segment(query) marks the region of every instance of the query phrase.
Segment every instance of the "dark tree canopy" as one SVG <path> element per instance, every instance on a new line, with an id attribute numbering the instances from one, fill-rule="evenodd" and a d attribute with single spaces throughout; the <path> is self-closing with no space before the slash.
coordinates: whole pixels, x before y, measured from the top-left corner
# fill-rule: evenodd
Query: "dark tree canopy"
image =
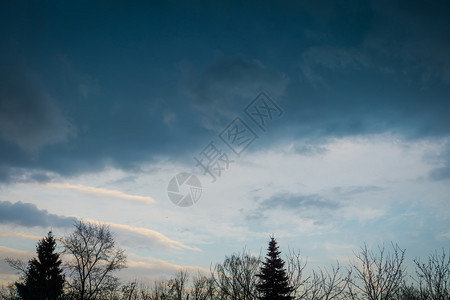
<path id="1" fill-rule="evenodd" d="M 280 299 L 285 299 L 289 300 L 293 298 L 290 295 L 293 289 L 289 284 L 289 279 L 284 266 L 284 261 L 280 257 L 280 252 L 278 249 L 277 243 L 273 236 L 269 242 L 268 252 L 260 272 L 257 276 L 259 277 L 260 281 L 257 286 L 257 288 L 260 293 L 260 299 L 268 300 L 269 299 L 275 300 Z"/>
<path id="2" fill-rule="evenodd" d="M 46 237 L 39 241 L 36 249 L 38 256 L 29 261 L 24 283 L 16 283 L 18 292 L 21 298 L 25 300 L 30 299 L 39 300 L 43 299 L 48 300 L 59 299 L 63 294 L 63 287 L 65 279 L 63 274 L 63 270 L 60 266 L 62 262 L 58 253 L 55 253 L 56 245 L 55 239 L 51 231 L 50 231 Z"/>

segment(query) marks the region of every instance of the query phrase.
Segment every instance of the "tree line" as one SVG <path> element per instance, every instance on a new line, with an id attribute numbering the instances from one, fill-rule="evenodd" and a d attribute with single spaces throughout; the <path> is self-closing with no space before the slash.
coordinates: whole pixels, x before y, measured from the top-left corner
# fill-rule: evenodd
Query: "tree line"
<path id="1" fill-rule="evenodd" d="M 65 299 L 70 300 L 179 300 L 190 299 L 197 300 L 220 299 L 246 300 L 255 299 L 294 300 L 298 299 L 319 300 L 359 299 L 380 300 L 398 299 L 396 300 L 417 299 L 448 300 L 450 287 L 450 251 L 443 249 L 430 254 L 424 262 L 418 258 L 414 259 L 415 270 L 413 274 L 407 275 L 405 261 L 405 250 L 393 243 L 388 247 L 381 245 L 375 250 L 370 250 L 365 243 L 354 255 L 353 261 L 347 266 L 343 266 L 338 262 L 328 268 L 319 268 L 308 273 L 305 270 L 308 262 L 298 252 L 290 251 L 283 257 L 275 238 L 270 236 L 266 257 L 255 256 L 245 250 L 225 257 L 224 261 L 211 266 L 209 274 L 190 274 L 185 270 L 180 270 L 169 279 L 156 281 L 152 283 L 136 280 L 129 282 L 120 282 L 116 272 L 126 267 L 126 253 L 117 245 L 108 225 L 80 221 L 75 224 L 75 229 L 72 234 L 57 240 L 50 231 L 36 246 L 36 257 L 26 262 L 6 258 L 7 263 L 20 273 L 20 280 L 1 289 L 0 299 L 47 300 Z M 63 252 L 57 253 L 57 241 L 62 246 Z"/>

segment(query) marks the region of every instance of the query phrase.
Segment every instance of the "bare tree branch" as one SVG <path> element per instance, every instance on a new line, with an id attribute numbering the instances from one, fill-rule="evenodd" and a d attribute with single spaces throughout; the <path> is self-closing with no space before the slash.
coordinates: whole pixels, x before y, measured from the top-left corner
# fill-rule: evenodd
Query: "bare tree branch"
<path id="1" fill-rule="evenodd" d="M 405 250 L 400 249 L 398 245 L 392 243 L 393 253 L 386 253 L 384 245 L 378 247 L 378 254 L 368 249 L 366 243 L 361 249 L 360 253 L 355 253 L 356 259 L 352 264 L 356 278 L 361 284 L 352 279 L 352 287 L 359 291 L 363 295 L 370 300 L 393 299 L 399 290 L 404 280 L 405 275 L 405 268 L 403 264 L 405 254 Z M 354 289 L 351 289 L 352 293 L 356 294 Z"/>
<path id="2" fill-rule="evenodd" d="M 125 267 L 126 261 L 126 257 L 124 251 L 116 247 L 114 239 L 107 225 L 86 223 L 79 221 L 75 226 L 75 232 L 61 240 L 64 249 L 64 253 L 68 255 L 72 258 L 66 265 L 70 273 L 71 280 L 68 280 L 70 292 L 82 300 L 95 299 L 97 296 L 117 288 L 119 284 L 118 279 L 112 275 L 112 273 Z"/>

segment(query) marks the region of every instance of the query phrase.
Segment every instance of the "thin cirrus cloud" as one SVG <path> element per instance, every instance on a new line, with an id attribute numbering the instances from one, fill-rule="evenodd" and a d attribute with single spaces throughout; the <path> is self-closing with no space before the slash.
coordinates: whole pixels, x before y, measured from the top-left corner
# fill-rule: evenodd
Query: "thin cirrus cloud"
<path id="1" fill-rule="evenodd" d="M 305 195 L 289 193 L 277 193 L 260 202 L 255 210 L 249 211 L 246 216 L 246 220 L 263 220 L 275 210 L 282 210 L 288 212 L 292 212 L 298 216 L 302 216 L 309 219 L 322 220 L 326 214 L 328 219 L 330 219 L 333 212 L 342 208 L 342 204 L 337 201 L 331 200 L 319 194 L 307 194 Z"/>
<path id="2" fill-rule="evenodd" d="M 127 261 L 128 267 L 133 268 L 141 269 L 145 269 L 147 272 L 150 271 L 155 274 L 172 274 L 178 271 L 183 270 L 187 270 L 190 274 L 194 274 L 199 272 L 208 273 L 209 269 L 197 266 L 184 266 L 165 261 L 165 260 L 158 259 L 151 257 L 146 257 L 140 256 L 136 254 L 130 253 L 128 256 L 129 260 Z"/>
<path id="3" fill-rule="evenodd" d="M 0 246 L 0 257 L 10 257 L 16 259 L 20 259 L 29 258 L 35 254 L 36 253 L 34 253 L 30 251 L 19 250 L 17 249 L 11 248 L 4 246 Z M 1 263 L 4 260 L 0 260 Z"/>
<path id="4" fill-rule="evenodd" d="M 368 184 L 367 186 L 340 186 L 326 189 L 314 194 L 284 193 L 276 193 L 264 199 L 254 199 L 256 209 L 248 211 L 245 216 L 246 220 L 257 220 L 264 219 L 266 215 L 270 215 L 274 209 L 295 213 L 295 215 L 313 219 L 317 221 L 323 220 L 325 215 L 328 222 L 340 214 L 340 218 L 353 219 L 357 216 L 361 219 L 372 219 L 380 216 L 384 214 L 383 210 L 369 207 L 355 206 L 353 200 L 363 195 L 366 196 L 385 190 L 385 188 Z M 321 224 L 325 222 L 320 221 Z"/>
<path id="5" fill-rule="evenodd" d="M 428 175 L 431 180 L 435 181 L 439 181 L 446 180 L 450 179 L 450 142 L 446 142 L 446 147 L 438 157 L 442 162 L 442 165 L 438 167 L 431 170 Z"/>
<path id="6" fill-rule="evenodd" d="M 1 229 L 0 230 L 0 237 L 5 238 L 13 238 L 28 239 L 35 240 L 39 240 L 43 237 L 40 236 L 29 234 L 17 232 L 13 232 Z"/>
<path id="7" fill-rule="evenodd" d="M 317 194 L 305 195 L 283 194 L 276 194 L 263 201 L 260 205 L 260 209 L 265 210 L 269 210 L 278 207 L 289 210 L 296 209 L 303 209 L 307 208 L 318 209 L 338 209 L 341 205 L 337 202 L 329 200 Z"/>
<path id="8" fill-rule="evenodd" d="M 128 194 L 117 190 L 111 190 L 103 188 L 92 187 L 79 184 L 75 185 L 71 184 L 57 183 L 50 183 L 46 186 L 50 188 L 55 188 L 75 190 L 84 194 L 99 196 L 106 197 L 112 197 L 122 199 L 131 200 L 139 202 L 148 203 L 155 203 L 154 199 L 148 196 L 144 196 Z"/>
<path id="9" fill-rule="evenodd" d="M 13 274 L 16 270 L 9 266 L 4 258 L 9 258 L 15 260 L 19 260 L 23 262 L 27 261 L 31 258 L 37 254 L 29 251 L 20 250 L 4 246 L 0 246 L 0 285 L 5 285 L 8 283 L 13 282 L 17 280 L 17 275 Z M 26 266 L 24 263 L 24 267 Z"/>
<path id="10" fill-rule="evenodd" d="M 8 264 L 4 258 L 9 258 L 15 260 L 19 260 L 25 262 L 35 255 L 35 253 L 28 251 L 20 250 L 4 246 L 0 246 L 0 260 L 0 284 L 5 283 L 12 280 L 17 280 L 17 276 L 12 275 L 10 272 L 7 273 L 8 270 L 13 272 L 13 270 Z"/>
<path id="11" fill-rule="evenodd" d="M 175 250 L 180 250 L 184 249 L 194 251 L 202 251 L 199 248 L 186 245 L 182 242 L 176 241 L 154 230 L 140 227 L 136 227 L 128 225 L 111 222 L 101 222 L 109 226 L 115 230 L 123 232 L 127 234 L 131 234 L 146 238 L 155 244 L 164 248 Z M 98 222 L 95 220 L 91 220 L 87 219 L 86 221 L 91 222 Z"/>

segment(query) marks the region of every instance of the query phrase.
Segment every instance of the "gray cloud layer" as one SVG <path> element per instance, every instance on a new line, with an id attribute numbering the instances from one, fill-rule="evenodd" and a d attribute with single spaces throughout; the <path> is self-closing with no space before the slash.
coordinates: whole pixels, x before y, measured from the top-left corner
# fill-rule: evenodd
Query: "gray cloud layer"
<path id="1" fill-rule="evenodd" d="M 261 220 L 274 209 L 282 210 L 300 216 L 312 219 L 316 222 L 325 223 L 325 220 L 329 220 L 341 214 L 340 210 L 349 206 L 351 202 L 347 201 L 364 194 L 373 193 L 382 191 L 384 188 L 377 186 L 339 186 L 321 192 L 316 194 L 304 194 L 282 193 L 277 193 L 270 196 L 263 200 L 255 199 L 255 210 L 243 211 L 246 221 Z"/>
<path id="2" fill-rule="evenodd" d="M 54 100 L 42 86 L 36 75 L 21 65 L 21 63 L 12 64 L 8 61 L 0 75 L 0 134 L 5 140 L 10 141 L 16 144 L 24 150 L 30 151 L 37 150 L 43 146 L 60 142 L 65 141 L 69 135 L 74 135 L 74 128 L 64 116 Z"/>
<path id="3" fill-rule="evenodd" d="M 47 210 L 39 210 L 36 205 L 29 203 L 24 203 L 20 201 L 15 203 L 12 203 L 8 201 L 0 201 L 0 223 L 5 224 L 11 224 L 25 226 L 53 227 L 72 227 L 77 218 L 61 216 L 49 213 Z"/>
<path id="4" fill-rule="evenodd" d="M 450 100 L 450 43 L 448 38 L 450 6 L 447 1 L 436 1 L 432 4 L 416 2 L 347 1 L 342 4 L 301 2 L 279 4 L 263 2 L 245 5 L 216 3 L 202 5 L 193 10 L 186 4 L 162 4 L 158 8 L 141 5 L 131 7 L 118 5 L 105 10 L 93 3 L 88 4 L 28 5 L 0 3 L 0 32 L 5 39 L 1 46 L 0 95 L 0 181 L 7 182 L 34 180 L 51 180 L 52 173 L 64 176 L 100 171 L 109 166 L 139 172 L 141 165 L 161 156 L 186 161 L 250 102 L 260 89 L 265 89 L 277 100 L 286 113 L 274 126 L 272 138 L 261 139 L 260 148 L 281 140 L 298 140 L 317 147 L 299 147 L 297 151 L 323 153 L 320 142 L 329 138 L 384 133 L 398 134 L 408 139 L 427 139 L 448 137 L 450 133 Z M 447 167 L 430 173 L 432 179 L 449 179 Z M 80 26 L 78 13 L 83 15 L 84 25 Z"/>

